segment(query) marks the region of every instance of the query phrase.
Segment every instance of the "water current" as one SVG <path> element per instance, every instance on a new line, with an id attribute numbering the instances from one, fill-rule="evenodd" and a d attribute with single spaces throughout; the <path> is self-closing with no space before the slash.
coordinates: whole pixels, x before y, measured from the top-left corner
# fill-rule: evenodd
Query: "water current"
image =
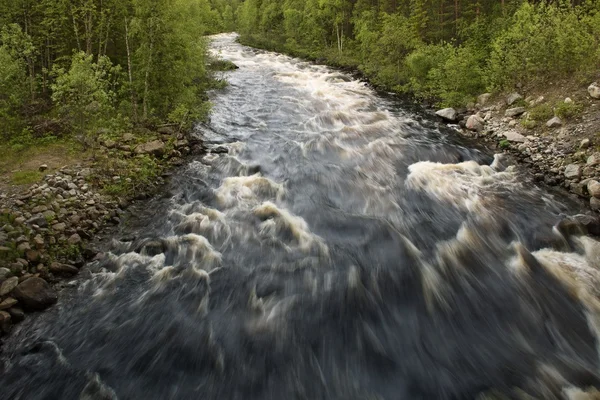
<path id="1" fill-rule="evenodd" d="M 65 289 L 57 306 L 17 329 L 4 345 L 0 367 L 0 399 L 401 399 L 586 399 L 600 383 L 598 345 L 600 307 L 597 298 L 600 257 L 598 243 L 576 222 L 559 224 L 566 214 L 577 214 L 578 206 L 532 183 L 526 172 L 460 138 L 459 134 L 351 76 L 329 68 L 239 45 L 232 34 L 214 36 L 210 50 L 240 67 L 225 74 L 230 86 L 213 94 L 214 106 L 210 124 L 198 126 L 197 131 L 215 151 L 191 161 L 173 180 L 172 198 L 158 205 L 128 238 L 115 236 L 105 257 L 88 265 L 77 282 Z"/>

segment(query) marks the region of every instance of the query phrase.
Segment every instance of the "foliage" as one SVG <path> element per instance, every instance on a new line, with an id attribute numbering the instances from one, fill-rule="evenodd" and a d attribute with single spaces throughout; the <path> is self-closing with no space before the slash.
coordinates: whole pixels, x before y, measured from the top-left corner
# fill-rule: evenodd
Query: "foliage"
<path id="1" fill-rule="evenodd" d="M 69 121 L 85 145 L 92 145 L 96 137 L 90 137 L 105 125 L 107 120 L 112 117 L 116 94 L 113 89 L 121 71 L 118 67 L 113 67 L 108 57 L 103 56 L 95 63 L 92 55 L 86 55 L 83 51 L 73 55 L 69 71 L 62 68 L 55 69 L 56 80 L 52 87 L 52 99 L 56 105 L 58 113 Z"/>
<path id="2" fill-rule="evenodd" d="M 567 120 L 575 118 L 581 114 L 583 110 L 583 106 L 581 104 L 573 103 L 559 102 L 556 106 L 554 110 L 555 113 L 559 118 Z"/>
<path id="3" fill-rule="evenodd" d="M 546 121 L 550 119 L 554 116 L 554 111 L 551 105 L 544 103 L 536 105 L 529 110 L 529 118 L 536 121 L 542 122 Z"/>
<path id="4" fill-rule="evenodd" d="M 504 0 L 500 2 L 427 0 L 376 1 L 360 0 L 286 0 L 280 3 L 269 0 L 246 0 L 237 11 L 237 25 L 244 43 L 329 62 L 334 65 L 352 67 L 357 66 L 377 84 L 398 91 L 408 91 L 420 97 L 434 100 L 443 105 L 464 105 L 486 89 L 509 90 L 516 84 L 535 85 L 551 80 L 585 77 L 596 72 L 600 61 L 600 2 L 559 0 L 553 1 Z"/>
<path id="5" fill-rule="evenodd" d="M 30 184 L 38 182 L 42 179 L 43 175 L 40 171 L 18 171 L 13 174 L 11 178 L 11 183 L 17 185 L 21 185 Z"/>

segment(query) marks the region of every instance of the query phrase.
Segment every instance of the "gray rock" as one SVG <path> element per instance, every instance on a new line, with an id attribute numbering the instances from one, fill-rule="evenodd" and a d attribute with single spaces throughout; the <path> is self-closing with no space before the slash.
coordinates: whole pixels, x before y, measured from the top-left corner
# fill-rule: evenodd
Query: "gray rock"
<path id="1" fill-rule="evenodd" d="M 523 107 L 516 107 L 514 108 L 510 108 L 505 111 L 505 116 L 510 117 L 515 117 L 525 113 L 526 109 Z"/>
<path id="2" fill-rule="evenodd" d="M 570 164 L 566 166 L 564 173 L 565 178 L 570 179 L 577 179 L 581 177 L 582 171 L 581 166 L 577 164 Z"/>
<path id="3" fill-rule="evenodd" d="M 14 296 L 25 309 L 34 310 L 42 310 L 57 302 L 58 296 L 56 292 L 44 279 L 37 277 L 33 277 L 24 281 L 17 286 L 14 291 Z"/>
<path id="4" fill-rule="evenodd" d="M 7 279 L 11 274 L 11 272 L 8 268 L 2 267 L 0 267 L 0 283 Z"/>
<path id="5" fill-rule="evenodd" d="M 17 250 L 18 250 L 21 252 L 25 252 L 31 249 L 29 242 L 25 242 L 23 243 L 22 243 L 17 246 Z"/>
<path id="6" fill-rule="evenodd" d="M 82 241 L 81 237 L 77 234 L 72 234 L 68 239 L 68 243 L 71 245 L 76 245 L 81 243 Z"/>
<path id="7" fill-rule="evenodd" d="M 76 267 L 69 265 L 56 262 L 54 262 L 50 265 L 49 270 L 52 272 L 59 275 L 76 275 L 79 271 Z"/>
<path id="8" fill-rule="evenodd" d="M 600 164 L 600 153 L 593 153 L 592 155 L 588 157 L 586 164 L 589 166 L 595 166 Z"/>
<path id="9" fill-rule="evenodd" d="M 161 140 L 157 140 L 138 145 L 135 149 L 136 154 L 151 154 L 159 156 L 163 154 L 165 149 L 165 145 Z"/>
<path id="10" fill-rule="evenodd" d="M 588 88 L 588 92 L 591 97 L 595 99 L 600 99 L 600 86 L 597 82 L 593 82 Z"/>
<path id="11" fill-rule="evenodd" d="M 16 299 L 9 297 L 2 301 L 0 303 L 0 310 L 6 310 L 16 305 L 18 302 Z"/>
<path id="12" fill-rule="evenodd" d="M 166 126 L 168 127 L 161 127 L 157 129 L 157 132 L 161 134 L 168 135 L 173 135 L 177 132 L 171 127 L 170 127 Z"/>
<path id="13" fill-rule="evenodd" d="M 40 252 L 36 250 L 30 249 L 31 250 L 27 250 L 25 254 L 26 258 L 29 262 L 36 263 L 40 261 L 41 260 L 41 256 Z"/>
<path id="14" fill-rule="evenodd" d="M 589 194 L 594 197 L 599 198 L 600 198 L 600 184 L 598 181 L 594 180 L 590 180 L 587 184 L 587 189 Z"/>
<path id="15" fill-rule="evenodd" d="M 113 139 L 108 139 L 104 142 L 104 146 L 107 148 L 111 149 L 115 147 L 116 147 L 117 144 L 116 141 L 112 140 Z"/>
<path id="16" fill-rule="evenodd" d="M 466 128 L 472 131 L 476 131 L 479 132 L 483 130 L 484 128 L 485 121 L 477 115 L 471 115 L 467 120 L 466 124 Z"/>
<path id="17" fill-rule="evenodd" d="M 591 197 L 590 200 L 590 206 L 592 210 L 599 211 L 600 209 L 600 199 L 593 197 Z"/>
<path id="18" fill-rule="evenodd" d="M 10 278 L 9 278 L 0 285 L 0 297 L 4 296 L 8 294 L 14 290 L 17 286 L 19 282 L 19 281 L 18 277 L 12 277 Z"/>
<path id="19" fill-rule="evenodd" d="M 547 120 L 546 126 L 549 128 L 554 128 L 562 126 L 562 122 L 560 118 L 558 117 L 553 117 L 553 118 L 548 121 Z"/>
<path id="20" fill-rule="evenodd" d="M 457 118 L 458 114 L 456 110 L 452 108 L 447 108 L 437 111 L 435 114 L 440 117 L 447 121 L 454 122 L 458 119 Z"/>
<path id="21" fill-rule="evenodd" d="M 4 333 L 8 333 L 10 330 L 12 324 L 12 320 L 11 316 L 8 312 L 4 311 L 0 311 L 0 331 Z"/>
<path id="22" fill-rule="evenodd" d="M 47 164 L 43 164 L 39 166 L 39 171 L 42 172 L 46 171 L 48 169 L 48 165 Z"/>
<path id="23" fill-rule="evenodd" d="M 131 133 L 125 133 L 123 136 L 123 141 L 128 142 L 134 141 L 135 140 L 135 136 Z"/>
<path id="24" fill-rule="evenodd" d="M 503 132 L 503 136 L 510 142 L 518 142 L 522 143 L 527 141 L 526 137 L 513 130 L 508 130 L 510 131 Z"/>
<path id="25" fill-rule="evenodd" d="M 48 227 L 48 222 L 43 215 L 39 214 L 27 220 L 27 224 L 32 225 L 36 225 L 43 228 Z"/>
<path id="26" fill-rule="evenodd" d="M 506 102 L 508 106 L 510 106 L 512 105 L 523 98 L 519 93 L 514 92 L 507 97 Z"/>
<path id="27" fill-rule="evenodd" d="M 564 103 L 571 104 L 573 103 L 573 100 L 571 98 L 567 97 L 564 99 Z"/>
<path id="28" fill-rule="evenodd" d="M 580 149 L 585 149 L 589 148 L 591 143 L 590 139 L 586 139 L 588 138 L 584 139 L 580 142 Z"/>
<path id="29" fill-rule="evenodd" d="M 478 96 L 477 100 L 477 104 L 481 107 L 485 106 L 485 105 L 489 100 L 491 96 L 491 93 L 485 93 Z"/>
<path id="30" fill-rule="evenodd" d="M 64 223 L 58 223 L 54 225 L 53 224 L 52 229 L 58 232 L 61 232 L 65 230 L 66 228 L 66 224 Z"/>

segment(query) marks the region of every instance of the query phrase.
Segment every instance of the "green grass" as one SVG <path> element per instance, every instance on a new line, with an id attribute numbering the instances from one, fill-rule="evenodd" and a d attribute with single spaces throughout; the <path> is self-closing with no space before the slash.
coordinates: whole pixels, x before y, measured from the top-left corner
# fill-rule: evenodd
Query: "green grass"
<path id="1" fill-rule="evenodd" d="M 24 185 L 36 183 L 40 181 L 43 178 L 44 174 L 38 171 L 18 171 L 13 173 L 11 179 L 11 183 L 15 185 Z"/>
<path id="2" fill-rule="evenodd" d="M 505 140 L 500 141 L 499 144 L 500 148 L 508 148 L 510 146 L 510 142 L 509 141 L 505 139 Z"/>

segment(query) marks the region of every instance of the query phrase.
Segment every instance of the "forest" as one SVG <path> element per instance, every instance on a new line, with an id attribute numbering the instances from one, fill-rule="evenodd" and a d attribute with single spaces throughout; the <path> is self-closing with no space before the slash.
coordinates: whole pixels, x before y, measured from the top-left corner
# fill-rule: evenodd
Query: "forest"
<path id="1" fill-rule="evenodd" d="M 237 8 L 236 1 L 212 0 L 0 0 L 0 113 L 1 139 L 15 151 L 36 141 L 70 137 L 87 146 L 92 146 L 100 132 L 126 130 L 136 126 L 168 122 L 185 125 L 205 117 L 209 108 L 205 92 L 214 82 L 207 71 L 206 42 L 204 35 L 234 29 L 233 7 Z"/>
<path id="2" fill-rule="evenodd" d="M 210 75 L 205 35 L 227 31 L 239 31 L 242 43 L 362 71 L 374 84 L 390 90 L 407 93 L 442 106 L 464 106 L 474 101 L 477 95 L 487 91 L 499 92 L 568 79 L 583 83 L 596 78 L 600 69 L 600 1 L 584 0 L 196 0 L 0 0 L 0 121 L 2 141 L 17 149 L 37 141 L 69 136 L 91 147 L 101 131 L 128 131 L 134 126 L 170 123 L 187 126 L 206 117 L 210 108 L 205 91 L 218 84 Z"/>
<path id="3" fill-rule="evenodd" d="M 464 106 L 474 101 L 477 95 L 486 91 L 499 92 L 524 87 L 538 86 L 567 79 L 589 84 L 589 79 L 596 78 L 600 70 L 600 1 L 592 0 L 302 0 L 245 0 L 237 10 L 238 29 L 243 43 L 326 62 L 330 64 L 360 70 L 374 83 L 389 90 L 408 93 L 443 106 Z"/>

